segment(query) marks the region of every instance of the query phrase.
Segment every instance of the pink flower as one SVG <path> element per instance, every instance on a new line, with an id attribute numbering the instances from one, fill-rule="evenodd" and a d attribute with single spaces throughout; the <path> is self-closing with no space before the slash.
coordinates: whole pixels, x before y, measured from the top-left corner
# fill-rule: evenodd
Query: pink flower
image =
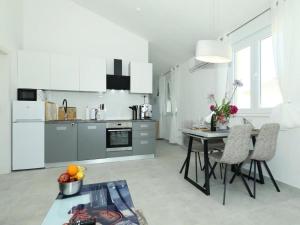
<path id="1" fill-rule="evenodd" d="M 211 111 L 215 111 L 216 107 L 215 105 L 210 105 L 210 109 Z"/>
<path id="2" fill-rule="evenodd" d="M 230 114 L 234 115 L 235 114 L 239 111 L 238 110 L 237 106 L 233 105 L 230 105 Z"/>

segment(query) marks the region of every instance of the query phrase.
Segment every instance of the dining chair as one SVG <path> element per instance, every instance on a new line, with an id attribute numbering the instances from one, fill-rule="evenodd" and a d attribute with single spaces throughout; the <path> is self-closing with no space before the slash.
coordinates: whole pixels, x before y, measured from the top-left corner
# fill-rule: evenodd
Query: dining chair
<path id="1" fill-rule="evenodd" d="M 267 164 L 267 161 L 270 161 L 275 155 L 277 143 L 278 136 L 280 128 L 280 125 L 276 123 L 270 123 L 268 124 L 264 124 L 261 128 L 259 133 L 256 139 L 256 143 L 253 151 L 251 151 L 248 158 L 251 160 L 251 165 L 254 165 L 254 175 L 253 196 L 255 199 L 256 195 L 256 166 L 257 168 L 259 162 L 263 164 L 271 180 L 277 191 L 277 192 L 281 192 Z M 252 166 L 251 166 L 250 167 L 249 175 L 251 175 Z"/>
<path id="2" fill-rule="evenodd" d="M 223 205 L 225 205 L 226 193 L 226 185 L 227 173 L 228 165 L 233 165 L 238 172 L 241 169 L 239 165 L 245 160 L 246 160 L 249 154 L 249 144 L 251 135 L 252 127 L 251 125 L 238 125 L 231 128 L 226 142 L 225 147 L 223 152 L 215 152 L 209 155 L 210 160 L 214 161 L 214 165 L 213 165 L 209 175 L 211 177 L 212 174 L 218 163 L 224 165 L 225 167 L 223 185 L 224 183 L 223 201 Z M 252 197 L 251 191 L 243 175 L 240 172 L 240 176 L 250 196 Z"/>

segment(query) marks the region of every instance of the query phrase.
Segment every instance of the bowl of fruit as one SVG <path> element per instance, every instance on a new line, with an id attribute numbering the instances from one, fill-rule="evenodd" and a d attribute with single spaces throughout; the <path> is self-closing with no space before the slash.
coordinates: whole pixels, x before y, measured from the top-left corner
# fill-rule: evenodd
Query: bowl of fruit
<path id="1" fill-rule="evenodd" d="M 59 185 L 59 189 L 62 194 L 66 196 L 69 196 L 74 195 L 80 192 L 85 174 L 85 168 L 82 167 L 77 165 L 71 164 L 69 166 L 68 164 L 67 170 L 59 176 L 58 181 Z"/>

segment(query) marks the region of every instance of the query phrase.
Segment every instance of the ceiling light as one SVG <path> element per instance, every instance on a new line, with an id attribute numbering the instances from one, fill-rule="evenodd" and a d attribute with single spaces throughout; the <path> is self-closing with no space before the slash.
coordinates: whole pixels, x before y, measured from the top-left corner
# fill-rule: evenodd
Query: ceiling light
<path id="1" fill-rule="evenodd" d="M 141 10 L 140 6 L 139 8 L 138 6 L 136 9 L 137 12 L 140 12 Z"/>
<path id="2" fill-rule="evenodd" d="M 230 47 L 230 46 L 223 42 L 218 40 L 199 40 L 197 44 L 196 51 L 196 59 L 204 62 L 211 63 L 228 63 L 232 61 L 232 51 Z"/>

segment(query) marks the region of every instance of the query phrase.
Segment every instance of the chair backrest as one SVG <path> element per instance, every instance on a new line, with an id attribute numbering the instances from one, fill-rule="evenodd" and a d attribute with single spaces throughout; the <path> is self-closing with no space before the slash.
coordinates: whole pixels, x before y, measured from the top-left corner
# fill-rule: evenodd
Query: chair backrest
<path id="1" fill-rule="evenodd" d="M 231 128 L 230 133 L 226 142 L 226 143 L 223 155 L 221 159 L 222 164 L 223 163 L 232 164 L 238 164 L 242 162 L 248 157 L 249 153 L 249 144 L 251 135 L 252 127 L 251 125 L 239 125 Z"/>
<path id="2" fill-rule="evenodd" d="M 251 159 L 263 161 L 267 161 L 272 159 L 274 157 L 276 149 L 277 144 L 277 140 L 280 128 L 280 125 L 276 123 L 271 123 L 267 124 L 264 124 L 261 128 L 258 136 L 256 139 L 256 143 L 254 149 L 254 151 L 251 157 Z"/>

